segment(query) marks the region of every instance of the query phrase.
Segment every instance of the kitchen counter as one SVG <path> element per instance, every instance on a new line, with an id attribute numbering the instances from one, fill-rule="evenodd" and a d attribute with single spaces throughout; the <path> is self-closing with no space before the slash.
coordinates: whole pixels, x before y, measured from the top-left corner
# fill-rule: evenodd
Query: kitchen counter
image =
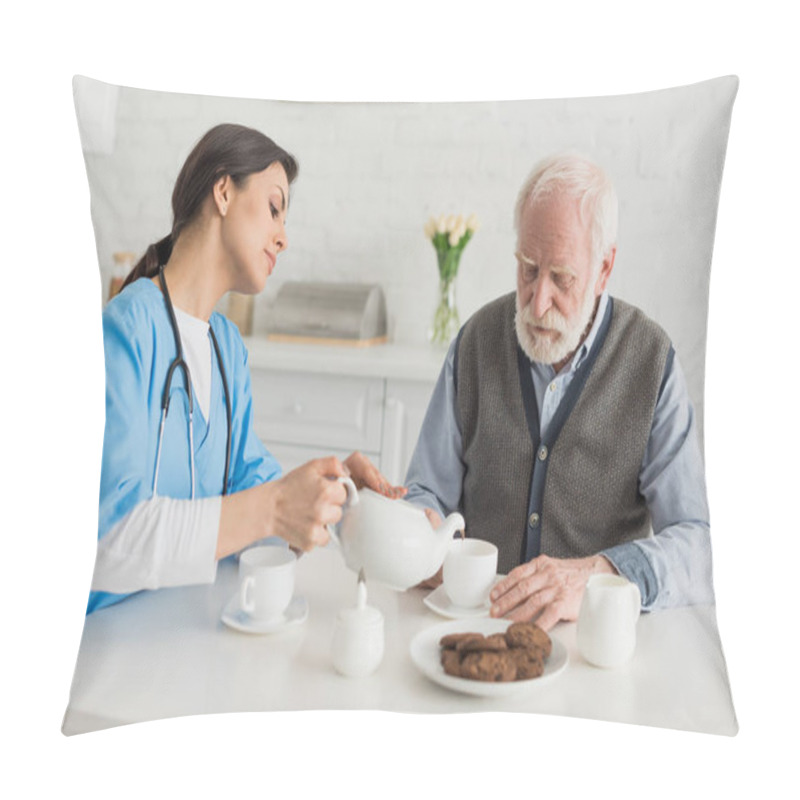
<path id="1" fill-rule="evenodd" d="M 363 347 L 281 342 L 270 341 L 264 337 L 246 337 L 244 342 L 249 354 L 250 368 L 368 377 L 375 376 L 432 383 L 437 379 L 446 354 L 446 349 L 422 345 L 405 345 L 389 343 Z"/>

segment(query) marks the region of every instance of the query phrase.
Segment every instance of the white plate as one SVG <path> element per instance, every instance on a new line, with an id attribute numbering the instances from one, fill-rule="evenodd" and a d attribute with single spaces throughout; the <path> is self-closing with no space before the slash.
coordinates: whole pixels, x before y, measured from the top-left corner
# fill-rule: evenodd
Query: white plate
<path id="1" fill-rule="evenodd" d="M 278 619 L 266 621 L 255 620 L 241 608 L 238 590 L 227 604 L 222 614 L 222 620 L 224 624 L 233 629 L 241 632 L 253 634 L 263 634 L 274 633 L 304 622 L 308 615 L 308 604 L 304 597 L 295 595 L 283 615 Z"/>
<path id="2" fill-rule="evenodd" d="M 473 619 L 444 623 L 425 629 L 415 636 L 410 645 L 411 659 L 424 675 L 439 685 L 457 692 L 486 697 L 501 697 L 548 684 L 564 670 L 568 663 L 568 654 L 565 646 L 552 636 L 552 653 L 546 661 L 543 674 L 537 678 L 525 680 L 502 682 L 489 682 L 450 676 L 445 673 L 440 660 L 440 639 L 447 634 L 461 632 L 477 632 L 486 635 L 505 631 L 511 623 L 511 620 L 495 619 Z"/>
<path id="3" fill-rule="evenodd" d="M 436 613 L 444 617 L 451 619 L 470 619 L 488 617 L 490 610 L 490 603 L 488 600 L 481 606 L 474 608 L 466 608 L 454 605 L 450 600 L 442 584 L 439 587 L 425 597 L 423 601 L 426 606 Z"/>

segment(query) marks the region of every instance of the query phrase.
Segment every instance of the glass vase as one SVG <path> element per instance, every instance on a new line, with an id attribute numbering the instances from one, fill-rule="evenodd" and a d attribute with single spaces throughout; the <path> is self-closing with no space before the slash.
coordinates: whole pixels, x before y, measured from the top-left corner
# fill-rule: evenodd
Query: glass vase
<path id="1" fill-rule="evenodd" d="M 435 313 L 432 327 L 429 333 L 429 338 L 432 344 L 439 346 L 447 346 L 456 335 L 460 327 L 459 316 L 456 301 L 456 281 L 454 277 L 448 280 L 440 280 L 439 289 L 439 301 Z"/>

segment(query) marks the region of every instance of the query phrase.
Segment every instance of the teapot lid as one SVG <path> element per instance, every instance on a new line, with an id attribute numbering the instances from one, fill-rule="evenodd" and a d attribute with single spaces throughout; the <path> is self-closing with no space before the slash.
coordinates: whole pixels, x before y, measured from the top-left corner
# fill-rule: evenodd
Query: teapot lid
<path id="1" fill-rule="evenodd" d="M 367 496 L 376 500 L 380 501 L 380 504 L 390 506 L 393 510 L 427 518 L 423 508 L 415 504 L 401 498 L 390 498 L 385 496 L 374 490 L 365 487 L 358 491 L 361 497 Z"/>

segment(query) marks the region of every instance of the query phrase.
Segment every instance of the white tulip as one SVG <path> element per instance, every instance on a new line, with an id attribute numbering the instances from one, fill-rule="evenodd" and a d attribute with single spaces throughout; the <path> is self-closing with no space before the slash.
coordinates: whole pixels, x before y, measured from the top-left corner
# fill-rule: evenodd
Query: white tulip
<path id="1" fill-rule="evenodd" d="M 445 230 L 448 232 L 452 232 L 454 229 L 456 220 L 455 215 L 447 215 L 446 221 L 446 225 Z"/>
<path id="2" fill-rule="evenodd" d="M 464 225 L 463 220 L 461 220 L 459 225 L 450 233 L 449 242 L 452 247 L 454 247 L 459 243 L 461 239 L 466 233 L 466 229 Z"/>
<path id="3" fill-rule="evenodd" d="M 428 239 L 432 239 L 436 231 L 436 221 L 433 217 L 429 218 L 424 227 L 424 234 Z"/>
<path id="4" fill-rule="evenodd" d="M 438 218 L 436 224 L 436 231 L 439 233 L 444 233 L 447 231 L 446 224 L 446 219 L 444 214 L 441 214 Z"/>
<path id="5" fill-rule="evenodd" d="M 466 222 L 466 228 L 474 233 L 478 228 L 478 223 L 476 215 L 473 212 L 468 218 Z"/>

